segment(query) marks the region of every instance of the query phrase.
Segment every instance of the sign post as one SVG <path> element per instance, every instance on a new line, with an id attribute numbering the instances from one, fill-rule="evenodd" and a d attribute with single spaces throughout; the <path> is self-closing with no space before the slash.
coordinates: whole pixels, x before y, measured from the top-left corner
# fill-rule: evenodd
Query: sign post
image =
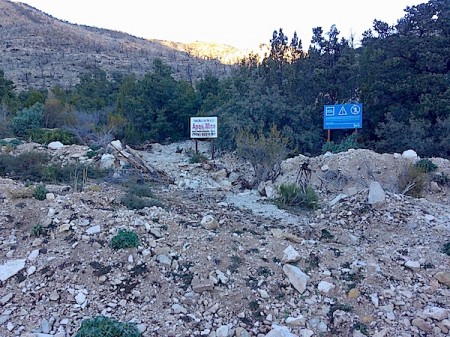
<path id="1" fill-rule="evenodd" d="M 349 104 L 325 105 L 324 108 L 324 129 L 328 130 L 328 137 L 327 141 L 330 142 L 331 138 L 331 129 L 355 129 L 362 128 L 363 103 L 351 103 Z"/>
<path id="2" fill-rule="evenodd" d="M 214 159 L 214 138 L 217 138 L 218 134 L 217 125 L 217 117 L 190 117 L 190 138 L 195 139 L 196 145 L 196 154 L 198 154 L 198 150 L 197 139 L 211 139 L 212 143 L 211 149 L 212 155 L 212 159 Z"/>

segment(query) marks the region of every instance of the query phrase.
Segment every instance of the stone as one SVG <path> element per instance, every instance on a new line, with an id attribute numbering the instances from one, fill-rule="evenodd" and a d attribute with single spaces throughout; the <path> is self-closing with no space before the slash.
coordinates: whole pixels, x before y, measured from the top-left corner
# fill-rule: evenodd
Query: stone
<path id="1" fill-rule="evenodd" d="M 210 291 L 214 289 L 214 283 L 210 280 L 202 280 L 196 279 L 194 278 L 191 285 L 192 285 L 192 290 L 197 293 L 201 293 L 206 291 Z"/>
<path id="2" fill-rule="evenodd" d="M 348 297 L 354 299 L 358 297 L 359 297 L 360 293 L 359 289 L 357 288 L 352 288 L 348 293 Z"/>
<path id="3" fill-rule="evenodd" d="M 427 333 L 429 333 L 433 332 L 433 330 L 430 324 L 423 319 L 421 318 L 416 318 L 412 320 L 412 325 L 423 331 Z"/>
<path id="4" fill-rule="evenodd" d="M 304 326 L 306 323 L 306 318 L 302 315 L 300 315 L 296 317 L 290 317 L 290 316 L 285 319 L 285 323 L 288 325 L 293 326 Z"/>
<path id="5" fill-rule="evenodd" d="M 216 331 L 216 337 L 229 337 L 230 335 L 230 330 L 228 326 L 226 325 L 221 325 Z"/>
<path id="6" fill-rule="evenodd" d="M 386 195 L 380 183 L 376 181 L 372 181 L 369 186 L 368 203 L 371 205 L 381 205 L 385 203 L 386 199 Z"/>
<path id="7" fill-rule="evenodd" d="M 63 143 L 62 143 L 58 141 L 55 141 L 51 142 L 47 145 L 48 149 L 53 150 L 58 150 L 64 147 Z"/>
<path id="8" fill-rule="evenodd" d="M 409 260 L 405 262 L 405 267 L 410 268 L 408 269 L 416 270 L 420 269 L 420 262 L 416 261 Z"/>
<path id="9" fill-rule="evenodd" d="M 250 336 L 249 332 L 245 329 L 241 327 L 237 327 L 235 331 L 235 337 L 250 337 Z"/>
<path id="10" fill-rule="evenodd" d="M 320 292 L 327 293 L 336 287 L 335 286 L 335 285 L 329 282 L 325 281 L 320 281 L 318 285 L 318 289 Z"/>
<path id="11" fill-rule="evenodd" d="M 18 259 L 16 260 L 12 260 L 8 261 L 0 266 L 0 281 L 5 281 L 11 277 L 15 275 L 23 269 L 25 268 L 25 259 Z"/>
<path id="12" fill-rule="evenodd" d="M 446 286 L 450 287 L 450 272 L 439 272 L 435 274 L 435 278 L 442 284 L 446 285 Z"/>
<path id="13" fill-rule="evenodd" d="M 219 223 L 214 217 L 210 215 L 207 215 L 202 218 L 201 223 L 200 223 L 203 228 L 211 230 L 217 229 L 219 227 Z"/>
<path id="14" fill-rule="evenodd" d="M 94 225 L 96 226 L 92 226 L 86 229 L 86 233 L 89 235 L 97 234 L 101 232 L 101 226 L 99 225 Z"/>
<path id="15" fill-rule="evenodd" d="M 100 168 L 108 170 L 109 169 L 114 169 L 115 167 L 115 156 L 111 154 L 106 153 L 102 155 L 100 161 Z"/>
<path id="16" fill-rule="evenodd" d="M 299 253 L 291 246 L 293 245 L 289 245 L 283 252 L 282 262 L 285 263 L 290 263 L 299 261 L 301 257 Z"/>
<path id="17" fill-rule="evenodd" d="M 402 153 L 402 157 L 408 159 L 414 160 L 418 159 L 418 157 L 417 153 L 413 150 L 409 149 L 410 150 L 407 150 Z"/>
<path id="18" fill-rule="evenodd" d="M 173 304 L 171 308 L 172 308 L 173 312 L 176 314 L 181 314 L 179 313 L 187 314 L 187 310 L 182 306 L 180 304 L 174 303 L 176 304 Z"/>
<path id="19" fill-rule="evenodd" d="M 75 301 L 76 299 L 77 304 L 81 305 L 86 302 L 86 295 L 83 293 L 82 292 L 78 293 L 75 297 Z"/>
<path id="20" fill-rule="evenodd" d="M 285 264 L 283 267 L 283 271 L 288 278 L 290 282 L 297 291 L 301 294 L 305 292 L 306 288 L 306 286 L 309 280 L 309 276 L 306 274 L 299 268 L 295 266 L 289 264 Z"/>
<path id="21" fill-rule="evenodd" d="M 36 249 L 32 251 L 28 256 L 28 260 L 32 261 L 36 259 L 38 257 L 39 253 L 39 249 Z"/>
<path id="22" fill-rule="evenodd" d="M 438 307 L 429 307 L 424 309 L 423 314 L 425 317 L 434 319 L 435 320 L 441 321 L 448 318 L 449 314 L 449 310 Z"/>
<path id="23" fill-rule="evenodd" d="M 277 324 L 273 324 L 271 328 L 272 328 L 270 332 L 265 335 L 265 337 L 296 337 L 295 335 L 291 333 L 288 327 L 276 325 Z"/>

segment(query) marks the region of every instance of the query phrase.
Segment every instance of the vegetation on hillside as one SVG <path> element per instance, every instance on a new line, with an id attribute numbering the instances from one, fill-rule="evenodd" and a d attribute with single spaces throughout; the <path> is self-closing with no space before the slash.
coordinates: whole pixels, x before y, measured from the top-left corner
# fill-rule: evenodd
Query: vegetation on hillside
<path id="1" fill-rule="evenodd" d="M 307 52 L 302 51 L 302 43 L 295 34 L 290 40 L 281 29 L 273 32 L 270 51 L 261 62 L 252 54 L 242 60 L 237 70 L 228 78 L 218 78 L 211 74 L 196 83 L 173 79 L 173 69 L 160 60 L 156 60 L 152 71 L 139 80 L 132 74 L 107 74 L 100 69 L 91 69 L 80 77 L 79 83 L 73 88 L 54 87 L 50 92 L 36 88 L 16 93 L 13 83 L 0 70 L 0 138 L 14 136 L 25 139 L 48 141 L 64 137 L 65 142 L 75 141 L 79 143 L 101 146 L 114 137 L 132 146 L 144 142 L 168 142 L 189 138 L 189 116 L 219 116 L 219 138 L 217 142 L 222 149 L 235 149 L 241 130 L 264 139 L 263 134 L 269 136 L 273 127 L 280 131 L 280 139 L 288 139 L 288 154 L 303 153 L 314 155 L 321 153 L 326 140 L 326 133 L 323 129 L 323 105 L 357 102 L 364 103 L 363 127 L 353 139 L 358 146 L 382 152 L 397 152 L 412 148 L 422 157 L 450 157 L 450 24 L 450 12 L 447 0 L 430 0 L 429 2 L 407 8 L 404 15 L 394 27 L 375 19 L 371 30 L 365 31 L 361 46 L 355 48 L 353 41 L 338 37 L 340 33 L 334 25 L 326 34 L 320 26 L 313 29 L 312 44 Z M 332 131 L 332 139 L 336 147 L 351 134 L 353 130 Z"/>

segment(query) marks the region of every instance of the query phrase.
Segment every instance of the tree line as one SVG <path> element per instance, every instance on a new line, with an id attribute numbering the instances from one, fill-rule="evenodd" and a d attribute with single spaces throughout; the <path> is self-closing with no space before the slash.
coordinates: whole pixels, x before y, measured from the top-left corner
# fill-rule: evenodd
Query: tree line
<path id="1" fill-rule="evenodd" d="M 353 40 L 340 37 L 339 29 L 333 25 L 327 33 L 320 27 L 314 28 L 310 48 L 305 52 L 296 32 L 290 39 L 281 29 L 274 31 L 270 40 L 270 50 L 261 61 L 257 55 L 249 54 L 229 76 L 222 78 L 209 74 L 195 83 L 174 79 L 172 68 L 159 59 L 155 59 L 152 71 L 138 79 L 132 74 L 115 73 L 110 75 L 98 68 L 91 68 L 81 75 L 78 84 L 72 88 L 55 87 L 49 91 L 35 88 L 17 93 L 12 82 L 0 70 L 0 137 L 14 136 L 34 139 L 42 136 L 43 130 L 64 130 L 54 137 L 66 136 L 74 141 L 88 144 L 101 143 L 111 138 L 117 138 L 131 145 L 138 145 L 144 142 L 167 142 L 189 139 L 189 116 L 217 116 L 219 121 L 219 137 L 217 142 L 221 149 L 236 149 L 236 140 L 242 132 L 255 135 L 268 134 L 275 128 L 287 145 L 291 154 L 302 153 L 312 155 L 320 154 L 326 142 L 326 133 L 323 129 L 323 106 L 327 105 L 358 102 L 364 104 L 363 126 L 355 137 L 354 130 L 337 130 L 332 132 L 332 140 L 336 143 L 344 142 L 351 136 L 357 146 L 390 153 L 414 148 L 421 157 L 450 157 L 450 10 L 447 0 L 430 0 L 429 2 L 406 8 L 404 16 L 393 27 L 382 21 L 374 20 L 373 27 L 365 32 L 360 45 L 356 46 Z"/>

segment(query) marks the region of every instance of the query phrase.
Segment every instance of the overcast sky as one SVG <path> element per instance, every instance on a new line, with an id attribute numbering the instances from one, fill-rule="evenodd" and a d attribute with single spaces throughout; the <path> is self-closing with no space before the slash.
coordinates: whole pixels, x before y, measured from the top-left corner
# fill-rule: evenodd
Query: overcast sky
<path id="1" fill-rule="evenodd" d="M 428 1 L 406 0 L 380 0 L 374 1 L 352 0 L 314 0 L 310 1 L 290 0 L 281 1 L 227 0 L 218 1 L 210 0 L 128 0 L 124 1 L 90 0 L 24 0 L 15 2 L 24 2 L 59 19 L 74 23 L 122 31 L 143 38 L 168 40 L 178 42 L 188 42 L 201 41 L 222 43 L 241 48 L 252 48 L 261 43 L 269 43 L 273 31 L 281 28 L 290 39 L 296 30 L 305 48 L 309 45 L 314 27 L 322 27 L 326 34 L 334 23 L 340 32 L 340 37 L 350 38 L 352 34 L 357 44 L 363 32 L 371 28 L 374 19 L 380 20 L 392 25 L 405 14 L 404 9 Z"/>

